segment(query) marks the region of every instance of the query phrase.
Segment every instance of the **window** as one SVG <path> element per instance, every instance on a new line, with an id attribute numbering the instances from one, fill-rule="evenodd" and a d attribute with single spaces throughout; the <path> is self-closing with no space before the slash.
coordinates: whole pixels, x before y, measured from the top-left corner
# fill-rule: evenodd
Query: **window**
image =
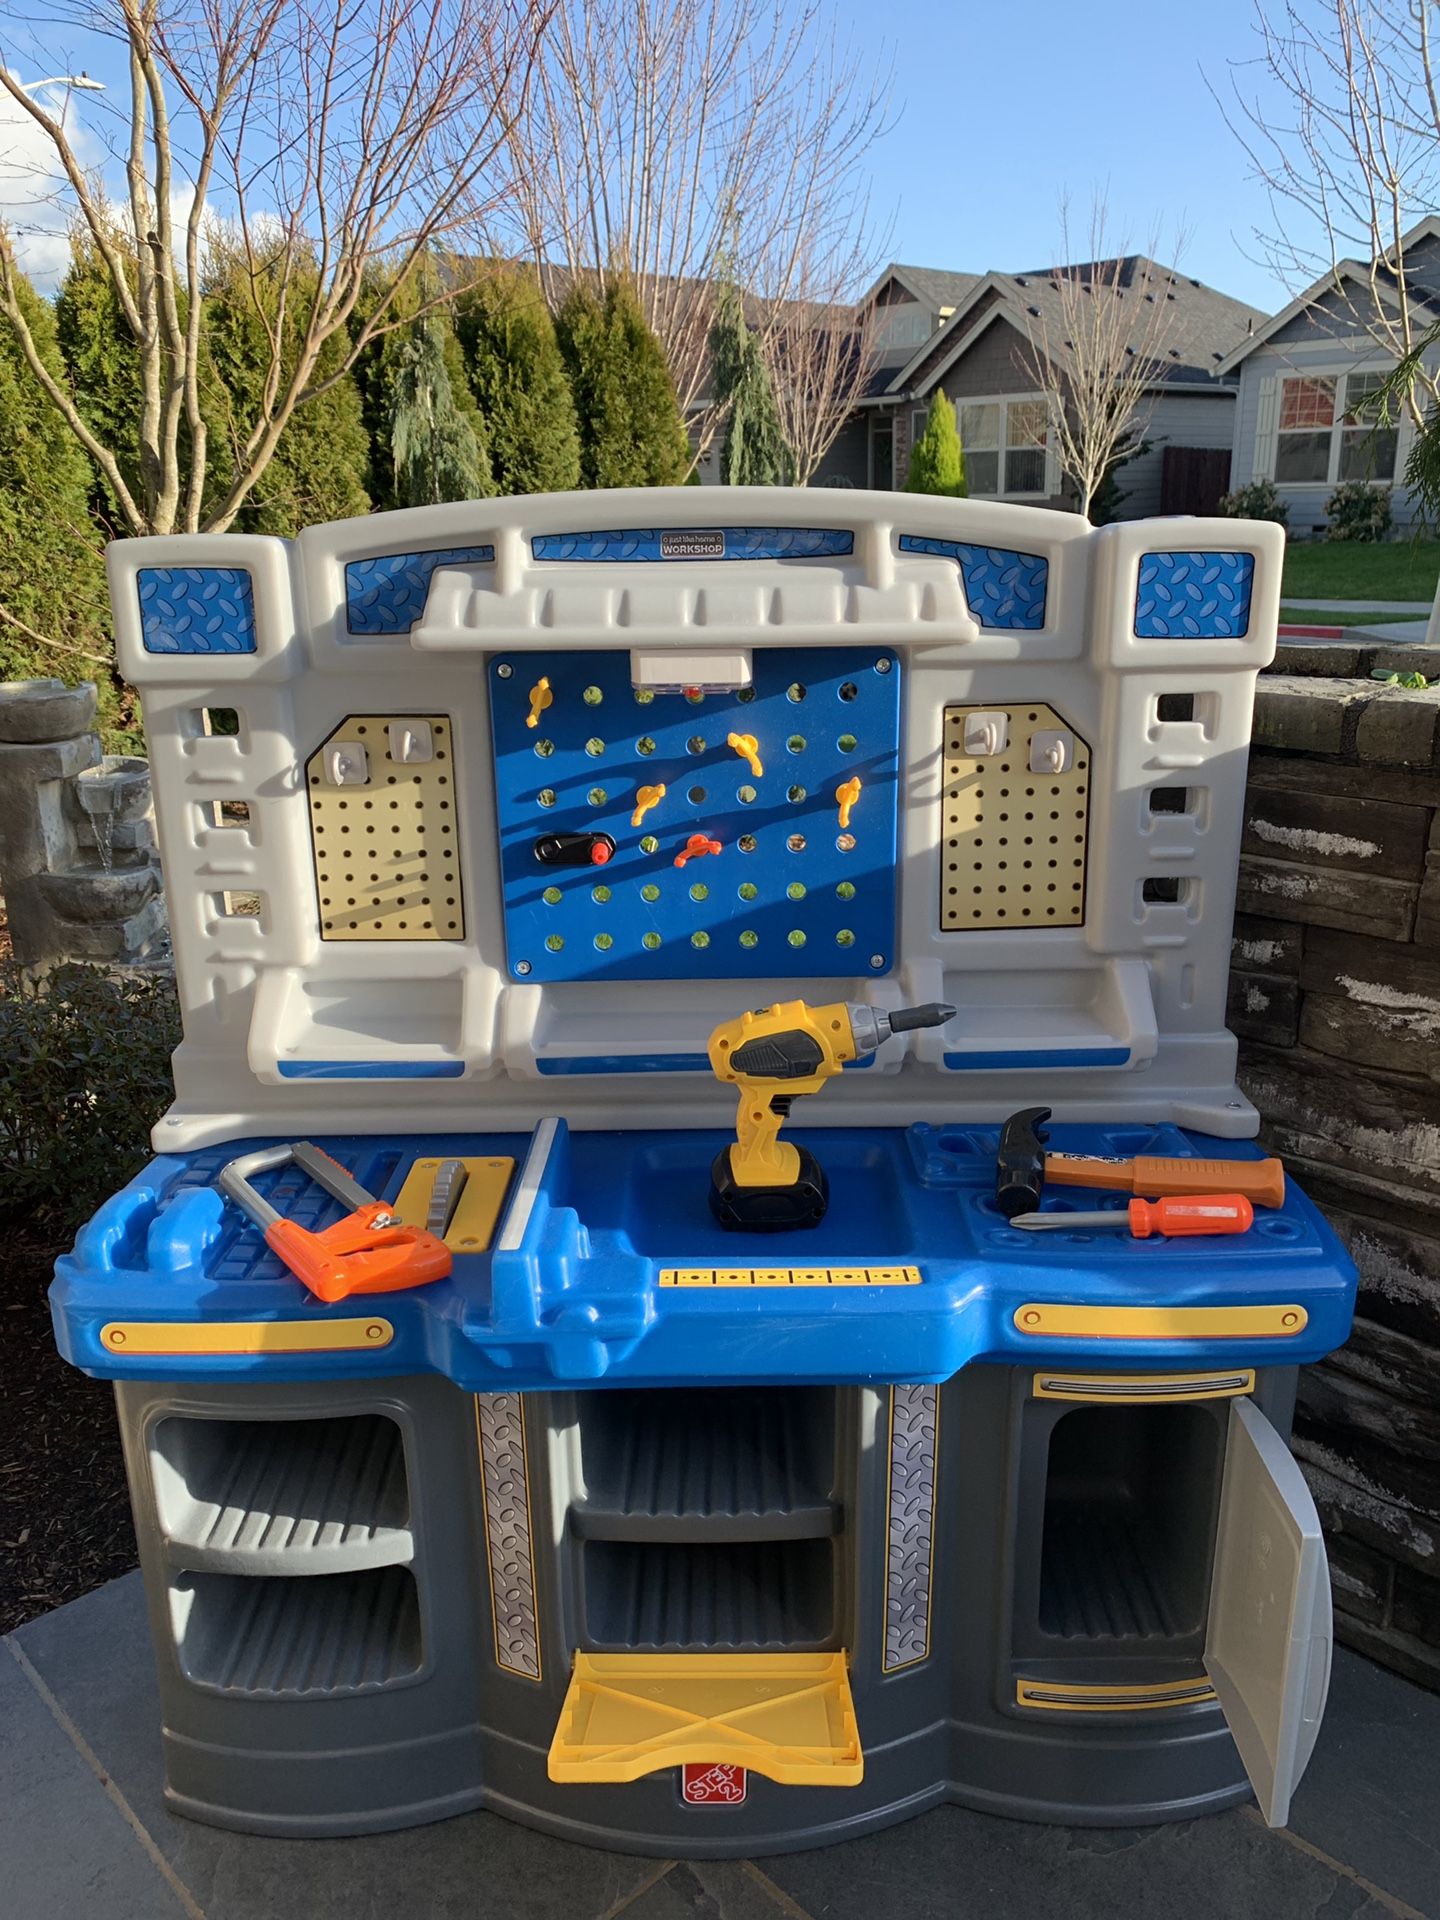
<path id="1" fill-rule="evenodd" d="M 1378 428 L 1374 397 L 1385 376 L 1378 372 L 1293 376 L 1282 381 L 1274 476 L 1277 483 L 1331 485 L 1340 480 L 1392 481 L 1395 473 L 1397 433 L 1394 427 Z"/>
<path id="2" fill-rule="evenodd" d="M 913 350 L 923 344 L 930 332 L 930 315 L 915 301 L 899 301 L 890 306 L 881 319 L 877 330 L 879 350 L 883 353 L 903 349 Z"/>
<path id="3" fill-rule="evenodd" d="M 965 458 L 968 489 L 972 496 L 1041 496 L 1045 495 L 1050 402 L 1042 396 L 1031 396 L 969 402 L 960 407 L 960 429 Z"/>

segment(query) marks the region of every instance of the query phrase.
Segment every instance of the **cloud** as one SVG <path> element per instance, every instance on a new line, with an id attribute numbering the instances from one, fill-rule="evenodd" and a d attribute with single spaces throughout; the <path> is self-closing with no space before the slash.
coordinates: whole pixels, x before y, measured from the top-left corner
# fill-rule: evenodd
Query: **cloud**
<path id="1" fill-rule="evenodd" d="M 48 137 L 8 94 L 0 93 L 0 218 L 12 234 L 19 264 L 43 293 L 54 292 L 69 261 L 68 233 L 72 208 L 71 193 Z M 79 122 L 76 105 L 86 96 L 47 88 L 45 97 L 53 112 L 59 107 L 79 161 L 88 168 L 98 163 L 102 151 Z"/>

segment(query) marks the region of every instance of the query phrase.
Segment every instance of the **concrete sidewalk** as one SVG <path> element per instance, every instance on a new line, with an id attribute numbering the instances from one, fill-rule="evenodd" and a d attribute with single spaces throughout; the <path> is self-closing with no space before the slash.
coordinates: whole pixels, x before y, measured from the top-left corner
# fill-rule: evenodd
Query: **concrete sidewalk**
<path id="1" fill-rule="evenodd" d="M 0 1649 L 0 1907 L 9 1920 L 398 1920 L 791 1920 L 973 1920 L 1011 1914 L 1030 1920 L 1113 1920 L 1116 1914 L 1179 1920 L 1437 1920 L 1440 1900 L 1440 1699 L 1340 1651 L 1325 1728 L 1286 1832 L 1269 1832 L 1250 1807 L 1200 1821 L 1133 1830 L 1043 1828 L 954 1809 L 935 1810 L 898 1828 L 828 1849 L 750 1863 L 678 1864 L 605 1852 L 550 1839 L 485 1812 L 374 1839 L 289 1842 L 224 1833 L 171 1816 L 162 1805 L 156 1696 L 138 1574 L 127 1576 L 18 1630 Z"/>
<path id="2" fill-rule="evenodd" d="M 1409 615 L 1417 617 L 1429 616 L 1432 601 L 1396 601 L 1319 599 L 1295 593 L 1282 594 L 1282 606 L 1317 611 L 1356 612 L 1372 612 L 1378 617 Z"/>

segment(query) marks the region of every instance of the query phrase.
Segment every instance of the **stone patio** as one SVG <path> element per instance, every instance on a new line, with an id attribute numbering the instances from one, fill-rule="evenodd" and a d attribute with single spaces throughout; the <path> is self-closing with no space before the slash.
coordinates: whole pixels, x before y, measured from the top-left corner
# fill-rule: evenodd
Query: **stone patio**
<path id="1" fill-rule="evenodd" d="M 573 1846 L 481 1812 L 406 1833 L 355 1840 L 289 1842 L 224 1833 L 171 1816 L 162 1803 L 156 1694 L 138 1574 L 125 1577 L 8 1635 L 0 1661 L 0 1908 L 10 1920 L 391 1920 L 615 1920 L 992 1920 L 1115 1920 L 1116 1915 L 1160 1915 L 1165 1920 L 1413 1919 L 1440 1915 L 1440 1699 L 1341 1649 L 1323 1733 L 1286 1832 L 1267 1831 L 1252 1807 L 1192 1823 L 1132 1830 L 1041 1828 L 951 1808 L 831 1849 L 746 1863 L 678 1864 Z"/>

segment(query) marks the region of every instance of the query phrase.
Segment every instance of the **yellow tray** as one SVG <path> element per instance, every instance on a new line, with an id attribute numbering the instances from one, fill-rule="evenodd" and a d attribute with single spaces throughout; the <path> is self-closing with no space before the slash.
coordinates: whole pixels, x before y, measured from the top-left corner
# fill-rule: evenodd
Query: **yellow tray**
<path id="1" fill-rule="evenodd" d="M 572 1676 L 549 1753 L 549 1778 L 563 1782 L 626 1782 L 685 1763 L 738 1763 L 784 1785 L 854 1786 L 863 1778 L 863 1759 L 844 1653 L 794 1654 L 594 1654 L 576 1651 Z"/>

